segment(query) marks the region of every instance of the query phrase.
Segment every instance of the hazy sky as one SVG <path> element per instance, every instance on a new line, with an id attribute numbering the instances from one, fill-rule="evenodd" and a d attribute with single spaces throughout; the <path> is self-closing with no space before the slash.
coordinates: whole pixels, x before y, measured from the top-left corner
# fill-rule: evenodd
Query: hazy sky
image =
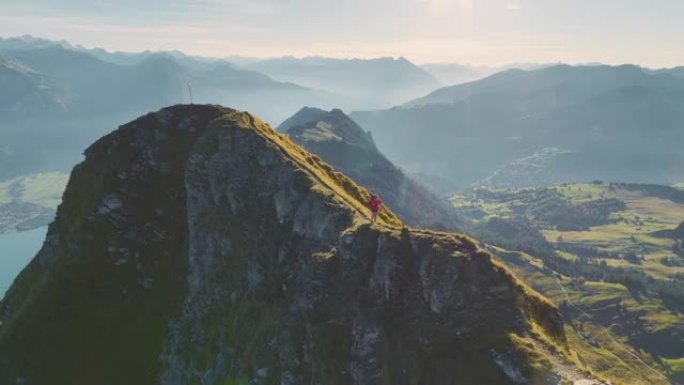
<path id="1" fill-rule="evenodd" d="M 128 51 L 177 49 L 189 53 L 207 56 L 242 55 L 246 56 L 319 55 L 338 57 L 404 56 L 418 63 L 444 61 L 495 64 L 514 62 L 576 62 L 634 63 L 657 67 L 684 65 L 684 0 L 19 0 L 0 0 L 0 36 L 6 37 L 27 34 L 54 39 L 63 39 L 86 46 Z"/>

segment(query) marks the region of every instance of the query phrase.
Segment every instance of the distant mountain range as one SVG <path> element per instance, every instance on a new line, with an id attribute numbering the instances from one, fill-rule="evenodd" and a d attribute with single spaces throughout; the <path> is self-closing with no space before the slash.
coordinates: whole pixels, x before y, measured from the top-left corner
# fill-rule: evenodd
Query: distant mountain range
<path id="1" fill-rule="evenodd" d="M 457 63 L 428 63 L 420 66 L 421 67 L 445 85 L 451 86 L 478 80 L 496 73 L 512 69 L 517 69 L 532 70 L 550 66 L 553 64 L 523 63 L 518 63 L 500 66 L 492 66 L 472 65 Z"/>
<path id="2" fill-rule="evenodd" d="M 186 64 L 193 59 L 180 60 L 169 54 L 149 54 L 136 63 L 123 65 L 105 61 L 86 52 L 56 43 L 49 45 L 42 41 L 29 40 L 22 48 L 18 42 L 5 40 L 0 43 L 0 101 L 0 141 L 13 156 L 0 161 L 0 178 L 44 171 L 67 170 L 77 162 L 85 145 L 115 127 L 118 122 L 140 114 L 144 111 L 189 101 L 188 83 L 192 83 L 193 101 L 231 104 L 243 109 L 258 112 L 272 121 L 278 121 L 303 105 L 313 103 L 334 105 L 341 98 L 328 92 L 309 89 L 295 84 L 275 81 L 267 76 L 222 62 L 211 63 L 203 66 Z"/>
<path id="3" fill-rule="evenodd" d="M 514 69 L 490 75 L 480 80 L 437 89 L 440 85 L 485 76 L 496 68 L 461 66 L 454 64 L 430 64 L 419 67 L 405 59 L 342 60 L 318 57 L 257 60 L 235 59 L 240 65 L 221 59 L 192 57 L 176 51 L 127 53 L 84 48 L 67 43 L 25 36 L 0 40 L 0 128 L 0 178 L 51 170 L 67 170 L 77 161 L 84 146 L 121 122 L 148 110 L 189 101 L 190 82 L 194 102 L 230 105 L 259 114 L 274 125 L 305 105 L 326 109 L 360 110 L 351 117 L 372 132 L 380 150 L 405 171 L 443 191 L 474 184 L 510 187 L 595 179 L 671 184 L 684 180 L 681 151 L 684 93 L 684 67 L 654 70 L 631 66 L 578 65 L 516 64 L 529 70 Z"/>
<path id="4" fill-rule="evenodd" d="M 344 60 L 321 58 L 292 59 L 286 58 L 261 61 L 243 61 L 238 65 L 222 59 L 189 56 L 177 51 L 128 53 L 85 48 L 62 41 L 54 41 L 28 36 L 0 40 L 0 143 L 15 156 L 0 158 L 0 174 L 2 178 L 49 170 L 67 170 L 79 159 L 81 150 L 89 142 L 115 127 L 117 123 L 161 107 L 190 101 L 190 83 L 194 102 L 229 105 L 256 113 L 275 125 L 306 104 L 322 108 L 383 108 L 415 98 L 437 88 L 441 84 L 425 71 L 404 59 Z M 303 80 L 299 85 L 291 80 Z"/>
<path id="5" fill-rule="evenodd" d="M 3 49 L 0 43 L 0 52 L 28 72 L 39 74 L 51 82 L 50 90 L 61 99 L 68 114 L 87 115 L 123 111 L 138 112 L 189 100 L 188 82 L 192 83 L 195 102 L 231 103 L 242 108 L 255 110 L 276 121 L 285 116 L 285 111 L 297 108 L 303 103 L 317 102 L 323 104 L 340 100 L 329 92 L 313 90 L 294 84 L 276 81 L 263 74 L 243 69 L 226 62 L 200 62 L 185 56 L 175 56 L 170 53 L 139 54 L 136 60 L 132 60 L 126 65 L 104 60 L 86 51 L 68 48 L 58 44 L 35 48 L 29 46 L 22 49 Z M 10 90 L 2 93 L 4 98 L 18 100 L 17 95 Z M 112 54 L 104 58 L 123 57 Z M 37 106 L 31 113 L 42 111 Z"/>
<path id="6" fill-rule="evenodd" d="M 124 89 L 137 94 L 139 90 L 149 93 L 144 99 L 148 102 L 146 106 L 140 106 L 139 100 L 127 98 L 130 104 L 137 104 L 136 114 L 168 103 L 152 103 L 164 98 L 180 102 L 188 102 L 187 81 L 193 81 L 197 101 L 229 104 L 253 110 L 274 123 L 280 122 L 293 110 L 307 104 L 325 108 L 340 107 L 348 109 L 371 108 L 386 108 L 428 93 L 443 85 L 426 71 L 403 58 L 353 59 L 336 59 L 321 57 L 294 58 L 288 57 L 261 60 L 233 57 L 236 63 L 224 59 L 190 56 L 178 51 L 128 53 L 124 52 L 110 52 L 100 48 L 89 49 L 62 41 L 54 41 L 28 36 L 0 40 L 0 52 L 17 60 L 39 72 L 55 77 L 58 84 L 62 81 L 92 83 L 91 75 L 96 74 L 120 86 L 113 90 L 107 82 L 98 84 L 99 91 L 111 90 L 113 94 Z M 279 97 L 265 96 L 266 91 L 276 93 Z M 245 99 L 249 99 L 249 106 L 243 107 Z M 83 95 L 83 99 L 89 99 L 89 95 Z M 261 90 L 265 93 L 253 95 Z M 125 83 L 132 79 L 134 84 Z M 167 88 L 159 87 L 162 82 Z M 149 77 L 151 71 L 155 76 Z"/>
<path id="7" fill-rule="evenodd" d="M 654 73 L 665 74 L 669 74 L 680 78 L 684 78 L 684 66 L 680 66 L 678 67 L 663 69 L 652 71 Z"/>
<path id="8" fill-rule="evenodd" d="M 300 59 L 288 57 L 253 62 L 244 64 L 248 68 L 267 74 L 275 79 L 292 82 L 316 89 L 322 89 L 349 96 L 353 101 L 352 108 L 383 108 L 405 102 L 419 95 L 425 94 L 439 87 L 441 83 L 429 73 L 404 58 L 395 59 L 391 58 L 381 58 L 368 60 L 354 59 L 336 59 L 321 57 L 309 57 Z"/>
<path id="9" fill-rule="evenodd" d="M 484 184 L 496 187 L 517 187 L 574 181 L 606 180 L 673 184 L 684 178 L 684 157 L 681 150 L 684 137 L 684 79 L 671 74 L 677 70 L 653 71 L 634 66 L 579 66 L 557 65 L 532 71 L 509 70 L 478 81 L 440 89 L 428 95 L 392 109 L 352 113 L 352 118 L 371 131 L 378 145 L 388 157 L 407 170 L 440 177 L 456 182 L 462 187 L 474 184 Z"/>

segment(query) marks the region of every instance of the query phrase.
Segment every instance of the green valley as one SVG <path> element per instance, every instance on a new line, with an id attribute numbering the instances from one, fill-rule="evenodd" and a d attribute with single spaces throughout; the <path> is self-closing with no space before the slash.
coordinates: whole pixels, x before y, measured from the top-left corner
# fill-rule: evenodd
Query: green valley
<path id="1" fill-rule="evenodd" d="M 627 383 L 660 383 L 663 372 L 674 382 L 684 380 L 684 255 L 682 248 L 684 209 L 684 193 L 676 188 L 654 185 L 608 184 L 598 181 L 588 184 L 568 184 L 546 187 L 510 190 L 479 188 L 452 197 L 452 202 L 461 214 L 473 220 L 473 234 L 491 244 L 490 249 L 520 277 L 559 306 L 566 322 L 566 334 L 590 370 L 606 378 L 625 381 L 638 372 L 646 382 L 632 381 Z"/>

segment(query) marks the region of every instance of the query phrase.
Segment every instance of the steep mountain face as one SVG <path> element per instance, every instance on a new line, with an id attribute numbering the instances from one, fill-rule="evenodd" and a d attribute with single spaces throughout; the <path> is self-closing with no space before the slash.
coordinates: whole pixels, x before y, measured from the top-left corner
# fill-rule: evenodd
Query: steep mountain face
<path id="1" fill-rule="evenodd" d="M 68 106 L 72 112 L 81 115 L 113 111 L 140 112 L 188 99 L 188 83 L 193 82 L 194 100 L 228 103 L 243 107 L 251 100 L 251 107 L 260 112 L 271 120 L 279 121 L 285 118 L 285 108 L 290 111 L 304 103 L 317 101 L 325 105 L 332 95 L 289 83 L 277 82 L 265 75 L 242 69 L 224 62 L 201 65 L 195 65 L 185 57 L 178 58 L 170 54 L 155 54 L 145 55 L 131 65 L 119 65 L 102 60 L 85 51 L 56 45 L 47 47 L 2 50 L 50 78 L 63 89 L 68 97 Z M 274 108 L 273 104 L 283 105 L 282 109 Z"/>
<path id="2" fill-rule="evenodd" d="M 435 89 L 440 86 L 439 82 L 426 71 L 403 58 L 396 59 L 384 58 L 366 60 L 358 59 L 336 59 L 320 57 L 311 57 L 300 59 L 289 57 L 270 59 L 244 64 L 245 67 L 267 74 L 278 80 L 293 82 L 316 89 L 323 89 L 351 97 L 354 104 L 346 106 L 353 108 L 383 108 L 405 102 Z"/>
<path id="3" fill-rule="evenodd" d="M 406 229 L 391 212 L 382 209 L 378 225 L 369 226 L 362 206 L 369 193 L 251 115 L 216 106 L 178 106 L 143 116 L 96 142 L 86 152 L 86 159 L 73 171 L 56 219 L 50 226 L 44 247 L 17 279 L 0 305 L 0 383 L 49 384 L 229 384 L 236 383 L 281 384 L 417 384 L 556 384 L 562 377 L 551 374 L 546 358 L 529 347 L 539 335 L 564 352 L 564 337 L 557 309 L 522 286 L 466 236 Z"/>
<path id="4" fill-rule="evenodd" d="M 463 187 L 487 179 L 487 184 L 496 187 L 521 187 L 533 185 L 598 179 L 647 183 L 671 184 L 679 180 L 684 160 L 677 144 L 684 139 L 681 127 L 684 122 L 684 81 L 668 74 L 655 74 L 633 66 L 589 66 L 585 67 L 556 66 L 533 71 L 512 70 L 494 75 L 479 81 L 442 89 L 400 107 L 382 111 L 353 113 L 352 118 L 371 131 L 378 144 L 394 162 L 410 171 L 436 175 L 457 181 Z"/>
<path id="5" fill-rule="evenodd" d="M 293 141 L 312 153 L 320 156 L 323 160 L 380 196 L 386 205 L 408 224 L 414 226 L 443 229 L 454 229 L 462 225 L 449 205 L 441 201 L 420 185 L 409 178 L 380 153 L 371 136 L 340 110 L 336 109 L 329 112 L 311 108 L 304 108 L 280 126 L 278 130 L 286 133 Z"/>

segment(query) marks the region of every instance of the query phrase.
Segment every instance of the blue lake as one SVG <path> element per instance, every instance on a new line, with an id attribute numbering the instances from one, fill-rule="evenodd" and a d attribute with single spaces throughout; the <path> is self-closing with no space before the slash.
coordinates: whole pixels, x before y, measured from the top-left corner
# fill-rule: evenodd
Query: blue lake
<path id="1" fill-rule="evenodd" d="M 41 247 L 46 235 L 47 227 L 42 227 L 30 231 L 20 232 L 13 232 L 4 234 L 0 234 L 0 298 L 2 298 L 13 281 L 19 273 L 35 255 Z"/>

